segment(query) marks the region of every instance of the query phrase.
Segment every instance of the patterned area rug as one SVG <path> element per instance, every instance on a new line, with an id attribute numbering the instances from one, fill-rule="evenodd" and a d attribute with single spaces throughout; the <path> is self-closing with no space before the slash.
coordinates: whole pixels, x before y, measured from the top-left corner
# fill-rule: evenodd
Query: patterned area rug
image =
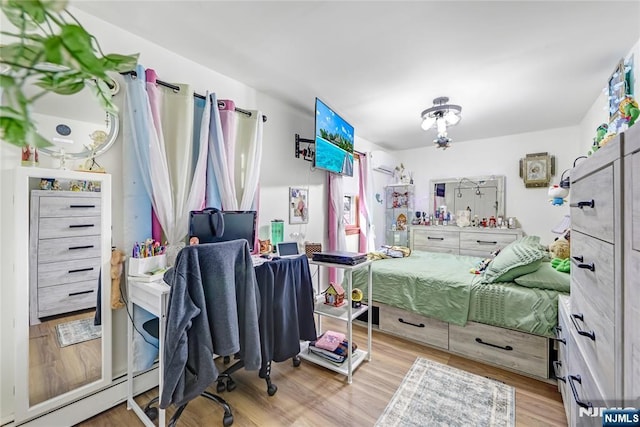
<path id="1" fill-rule="evenodd" d="M 505 384 L 422 358 L 417 358 L 376 424 L 377 427 L 398 426 L 485 426 L 498 427 L 515 425 L 515 389 Z"/>
<path id="2" fill-rule="evenodd" d="M 102 326 L 94 326 L 94 317 L 91 317 L 63 323 L 56 325 L 57 336 L 60 347 L 64 347 L 86 341 L 101 338 L 102 330 Z"/>

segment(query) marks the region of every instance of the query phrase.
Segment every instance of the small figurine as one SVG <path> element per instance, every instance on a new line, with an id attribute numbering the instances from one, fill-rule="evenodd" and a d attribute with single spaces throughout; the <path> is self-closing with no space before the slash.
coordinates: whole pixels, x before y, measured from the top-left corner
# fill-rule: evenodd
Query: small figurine
<path id="1" fill-rule="evenodd" d="M 38 166 L 39 162 L 38 157 L 38 153 L 37 148 L 29 145 L 27 145 L 22 147 L 21 165 L 26 166 Z"/>
<path id="2" fill-rule="evenodd" d="M 567 195 L 568 197 L 569 191 L 567 188 L 561 187 L 556 184 L 550 187 L 548 191 L 548 195 L 553 198 L 550 199 L 552 206 L 562 206 L 566 200 Z"/>

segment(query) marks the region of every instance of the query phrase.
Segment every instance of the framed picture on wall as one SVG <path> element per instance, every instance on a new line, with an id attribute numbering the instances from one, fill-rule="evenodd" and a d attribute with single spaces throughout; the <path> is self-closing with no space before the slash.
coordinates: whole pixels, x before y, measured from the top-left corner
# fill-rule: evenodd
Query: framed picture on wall
<path id="1" fill-rule="evenodd" d="M 520 159 L 520 175 L 524 182 L 526 188 L 535 187 L 544 187 L 548 186 L 551 180 L 551 176 L 555 174 L 555 158 L 544 151 L 544 153 L 538 153 L 526 154 L 526 158 Z"/>
<path id="2" fill-rule="evenodd" d="M 304 224 L 308 223 L 308 189 L 293 187 L 289 187 L 289 224 Z"/>

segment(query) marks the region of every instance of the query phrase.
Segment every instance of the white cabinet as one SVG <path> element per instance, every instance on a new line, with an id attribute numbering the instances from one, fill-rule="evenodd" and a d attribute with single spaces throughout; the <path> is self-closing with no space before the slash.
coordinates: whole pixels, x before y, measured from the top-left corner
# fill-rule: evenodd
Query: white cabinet
<path id="1" fill-rule="evenodd" d="M 39 324 L 41 318 L 95 307 L 97 302 L 98 281 L 101 265 L 101 194 L 97 192 L 83 192 L 40 190 L 32 190 L 30 198 L 30 250 L 35 267 L 30 270 L 30 325 Z"/>
<path id="2" fill-rule="evenodd" d="M 341 364 L 335 364 L 312 353 L 308 349 L 309 342 L 301 342 L 301 358 L 347 376 L 347 381 L 351 385 L 353 372 L 364 360 L 371 361 L 372 315 L 370 309 L 372 302 L 372 276 L 371 265 L 372 261 L 368 260 L 356 265 L 349 265 L 321 262 L 310 260 L 309 263 L 322 267 L 343 269 L 345 274 L 345 299 L 346 303 L 338 307 L 325 304 L 322 292 L 317 292 L 314 311 L 318 318 L 318 335 L 322 334 L 322 320 L 325 316 L 345 322 L 347 331 L 346 338 L 349 344 L 348 349 L 348 358 Z M 367 268 L 368 272 L 368 282 L 366 300 L 366 305 L 363 301 L 360 307 L 354 309 L 352 302 L 353 269 Z M 367 338 L 366 351 L 361 345 L 352 353 L 352 324 L 354 319 L 369 311 L 367 326 Z"/>
<path id="3" fill-rule="evenodd" d="M 415 213 L 414 202 L 414 185 L 410 184 L 394 184 L 385 187 L 385 243 L 391 245 L 408 246 L 409 240 L 409 225 L 414 217 Z"/>
<path id="4" fill-rule="evenodd" d="M 489 257 L 493 251 L 497 250 L 522 237 L 522 231 L 518 229 L 484 228 L 474 227 L 440 226 L 414 226 L 410 227 L 411 248 L 417 250 L 483 257 Z"/>

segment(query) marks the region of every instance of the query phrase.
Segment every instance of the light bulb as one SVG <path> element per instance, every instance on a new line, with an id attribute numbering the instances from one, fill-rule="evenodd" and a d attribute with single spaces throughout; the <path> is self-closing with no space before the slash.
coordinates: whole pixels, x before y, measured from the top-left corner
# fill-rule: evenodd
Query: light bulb
<path id="1" fill-rule="evenodd" d="M 439 118 L 436 120 L 437 130 L 439 135 L 446 135 L 447 129 L 446 120 L 443 118 Z"/>
<path id="2" fill-rule="evenodd" d="M 449 125 L 455 125 L 460 121 L 461 117 L 454 112 L 452 111 L 448 111 L 444 117 Z"/>
<path id="3" fill-rule="evenodd" d="M 436 118 L 432 116 L 426 115 L 428 116 L 424 117 L 423 121 L 421 126 L 423 130 L 427 130 L 431 128 L 435 124 L 436 120 Z"/>

